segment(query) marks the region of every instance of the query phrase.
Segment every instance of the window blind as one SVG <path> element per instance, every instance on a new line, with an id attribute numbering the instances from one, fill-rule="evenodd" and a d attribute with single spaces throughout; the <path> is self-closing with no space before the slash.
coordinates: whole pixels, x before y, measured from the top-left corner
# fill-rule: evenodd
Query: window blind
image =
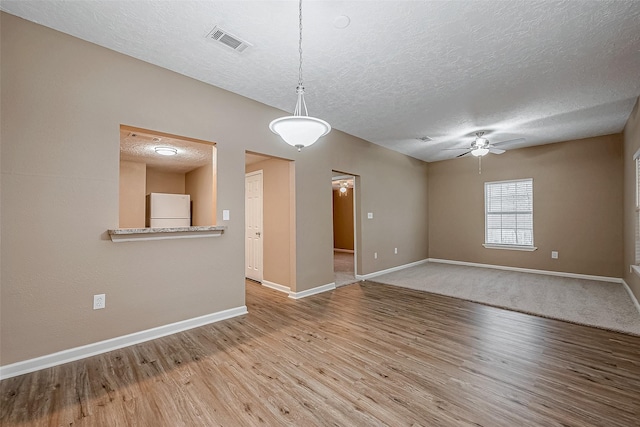
<path id="1" fill-rule="evenodd" d="M 511 181 L 491 182 L 485 183 L 485 244 L 524 246 L 533 246 L 533 179 L 528 179 Z"/>

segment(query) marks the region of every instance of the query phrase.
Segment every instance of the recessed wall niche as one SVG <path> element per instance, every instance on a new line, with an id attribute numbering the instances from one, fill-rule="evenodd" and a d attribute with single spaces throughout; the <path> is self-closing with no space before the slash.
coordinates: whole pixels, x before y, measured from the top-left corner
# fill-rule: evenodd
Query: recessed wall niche
<path id="1" fill-rule="evenodd" d="M 173 135 L 157 131 L 121 125 L 120 130 L 119 199 L 119 228 L 145 228 L 146 196 L 151 193 L 189 194 L 191 202 L 190 210 L 191 226 L 207 226 L 216 225 L 216 150 L 215 143 L 182 136 Z"/>

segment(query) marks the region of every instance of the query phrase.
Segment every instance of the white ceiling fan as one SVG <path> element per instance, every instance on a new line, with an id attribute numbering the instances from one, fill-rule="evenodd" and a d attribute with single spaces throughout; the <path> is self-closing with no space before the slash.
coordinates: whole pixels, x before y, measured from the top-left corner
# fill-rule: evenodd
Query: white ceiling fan
<path id="1" fill-rule="evenodd" d="M 483 136 L 486 133 L 483 131 L 479 131 L 475 133 L 476 137 L 469 148 L 464 150 L 468 150 L 467 151 L 455 157 L 462 157 L 471 154 L 477 157 L 481 157 L 487 155 L 488 153 L 497 154 L 501 154 L 505 152 L 505 150 L 497 147 L 497 145 L 502 145 L 519 143 L 525 141 L 525 139 L 521 138 L 500 142 L 495 144 L 491 144 L 488 139 Z M 463 148 L 455 148 L 458 149 L 465 149 Z"/>

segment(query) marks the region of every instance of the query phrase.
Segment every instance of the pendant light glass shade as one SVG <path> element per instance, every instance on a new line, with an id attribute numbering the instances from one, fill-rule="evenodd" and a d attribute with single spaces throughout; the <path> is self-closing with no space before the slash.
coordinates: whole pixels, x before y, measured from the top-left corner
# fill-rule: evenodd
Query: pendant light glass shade
<path id="1" fill-rule="evenodd" d="M 304 90 L 302 76 L 302 0 L 299 0 L 299 56 L 300 60 L 299 64 L 299 79 L 297 89 L 297 102 L 293 115 L 280 118 L 273 120 L 269 126 L 270 130 L 281 137 L 286 143 L 297 148 L 298 151 L 313 144 L 321 137 L 327 134 L 331 131 L 331 127 L 326 121 L 309 116 L 304 98 Z"/>
<path id="2" fill-rule="evenodd" d="M 277 134 L 287 143 L 301 150 L 301 148 L 307 147 L 313 144 L 321 137 L 329 133 L 331 126 L 325 121 L 317 118 L 306 116 L 297 116 L 293 115 L 280 118 L 275 120 L 270 123 L 270 127 L 271 131 Z"/>

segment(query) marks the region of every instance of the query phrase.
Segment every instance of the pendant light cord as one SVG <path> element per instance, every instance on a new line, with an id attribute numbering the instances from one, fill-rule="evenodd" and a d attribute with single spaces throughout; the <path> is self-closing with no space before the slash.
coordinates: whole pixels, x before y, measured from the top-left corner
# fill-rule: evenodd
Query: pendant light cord
<path id="1" fill-rule="evenodd" d="M 296 89 L 297 97 L 298 95 L 296 106 L 294 112 L 294 116 L 308 116 L 308 112 L 305 100 L 304 99 L 304 90 L 302 72 L 303 57 L 302 44 L 302 32 L 303 28 L 302 21 L 302 0 L 299 0 L 299 78 L 298 85 Z"/>
<path id="2" fill-rule="evenodd" d="M 299 79 L 298 86 L 303 87 L 302 68 L 303 59 L 302 44 L 302 0 L 299 0 Z"/>

